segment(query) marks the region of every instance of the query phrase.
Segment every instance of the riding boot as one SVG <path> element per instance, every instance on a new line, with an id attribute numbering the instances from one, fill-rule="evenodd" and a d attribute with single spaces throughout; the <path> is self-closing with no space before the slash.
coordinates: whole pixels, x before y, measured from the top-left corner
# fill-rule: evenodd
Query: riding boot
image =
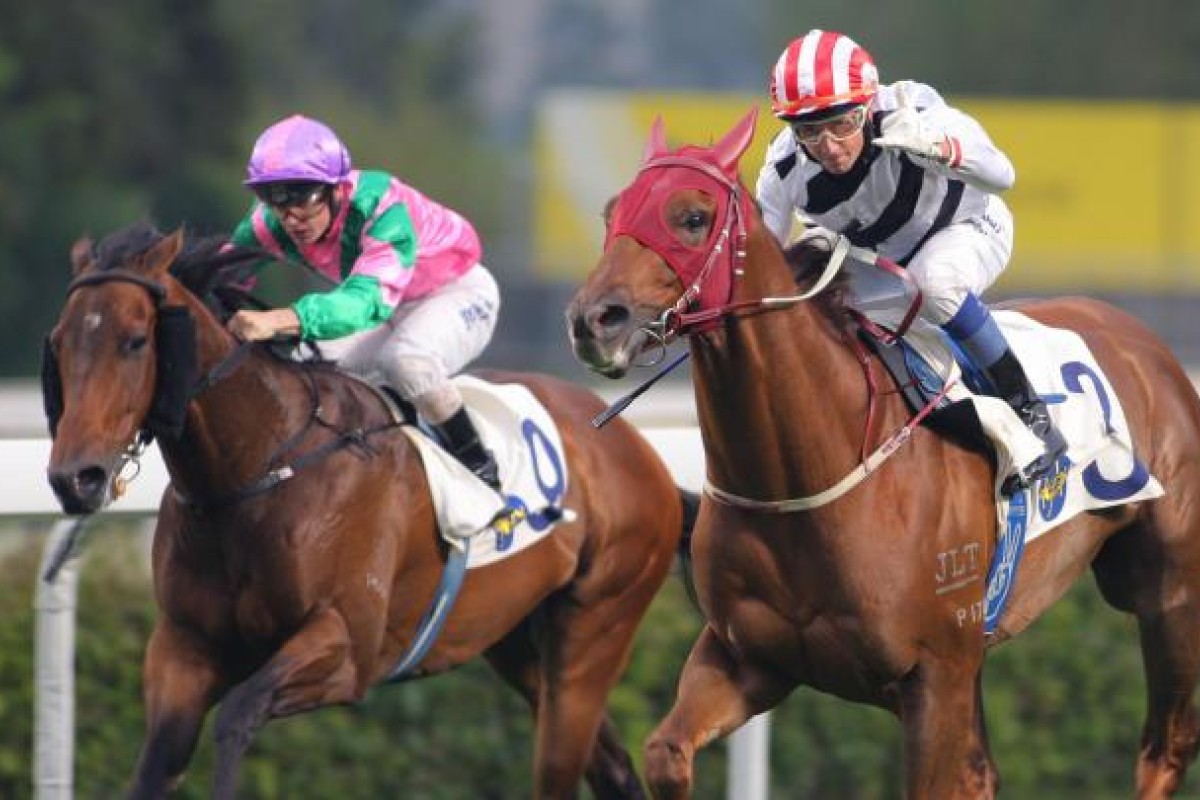
<path id="1" fill-rule="evenodd" d="M 464 406 L 443 423 L 434 426 L 443 440 L 448 451 L 481 480 L 496 491 L 500 491 L 499 469 L 493 453 L 482 444 L 477 431 Z"/>
<path id="2" fill-rule="evenodd" d="M 1021 364 L 1010 349 L 1006 348 L 1001 356 L 985 370 L 999 397 L 1008 403 L 1031 431 L 1044 443 L 1046 452 L 1034 462 L 1008 478 L 1002 488 L 1005 494 L 1028 487 L 1054 469 L 1057 462 L 1067 449 L 1067 444 L 1063 436 L 1051 419 L 1045 402 L 1034 391 Z"/>

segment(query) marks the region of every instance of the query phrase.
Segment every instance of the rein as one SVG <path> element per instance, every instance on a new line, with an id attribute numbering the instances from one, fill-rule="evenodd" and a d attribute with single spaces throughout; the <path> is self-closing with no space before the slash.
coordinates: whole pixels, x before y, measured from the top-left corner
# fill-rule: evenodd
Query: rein
<path id="1" fill-rule="evenodd" d="M 817 281 L 810 288 L 799 294 L 788 296 L 763 298 L 731 302 L 711 309 L 704 309 L 692 312 L 682 312 L 678 310 L 679 304 L 663 313 L 660 322 L 668 336 L 686 336 L 715 319 L 745 311 L 783 309 L 812 298 L 824 290 L 840 271 L 848 254 L 852 251 L 869 252 L 853 247 L 847 238 L 839 236 L 837 243 Z M 746 252 L 738 251 L 737 258 L 744 258 Z M 741 269 L 734 274 L 741 275 Z"/>
<path id="2" fill-rule="evenodd" d="M 910 439 L 912 433 L 924 418 L 935 409 L 954 384 L 951 380 L 921 409 L 901 427 L 894 432 L 870 455 L 861 459 L 859 464 L 835 485 L 816 494 L 776 501 L 764 501 L 739 495 L 717 487 L 706 479 L 702 491 L 714 499 L 731 507 L 766 513 L 782 514 L 815 509 L 835 501 L 863 482 Z M 874 394 L 870 402 L 873 407 Z"/>
<path id="3" fill-rule="evenodd" d="M 347 446 L 352 446 L 369 457 L 378 453 L 367 441 L 370 436 L 400 426 L 400 422 L 392 421 L 373 427 L 338 430 L 322 417 L 319 389 L 313 376 L 306 370 L 301 370 L 310 400 L 310 414 L 302 428 L 278 446 L 268 460 L 267 464 L 277 464 L 282 456 L 296 447 L 306 439 L 316 425 L 336 433 L 334 439 L 298 456 L 287 463 L 271 468 L 259 479 L 227 495 L 203 502 L 188 497 L 172 484 L 172 490 L 177 498 L 196 512 L 227 507 L 268 491 L 292 477 L 300 470 Z M 118 269 L 86 274 L 77 278 L 68 286 L 67 295 L 82 287 L 111 282 L 124 282 L 140 286 L 150 294 L 157 312 L 162 313 L 165 307 L 167 292 L 162 285 L 135 273 Z M 186 405 L 213 386 L 232 375 L 243 363 L 254 347 L 255 342 L 240 342 L 201 378 L 186 389 L 183 399 Z M 119 496 L 140 471 L 140 458 L 154 437 L 151 427 L 143 425 L 134 441 L 124 451 L 122 464 L 114 481 L 114 492 Z M 124 471 L 132 463 L 134 467 L 133 474 L 125 478 Z M 156 395 L 162 388 L 156 387 Z"/>
<path id="4" fill-rule="evenodd" d="M 810 299 L 825 289 L 842 269 L 847 256 L 882 269 L 906 281 L 912 281 L 899 265 L 873 251 L 853 246 L 847 237 L 839 236 L 822 272 L 810 288 L 794 295 L 728 302 L 712 308 L 689 311 L 699 296 L 703 285 L 732 237 L 737 247 L 730 255 L 733 278 L 744 275 L 746 229 L 739 202 L 742 189 L 738 181 L 728 178 L 715 166 L 697 158 L 672 154 L 647 162 L 642 169 L 677 166 L 700 171 L 726 188 L 729 193 L 725 220 L 721 224 L 721 231 L 696 278 L 674 304 L 643 329 L 665 346 L 675 338 L 701 331 L 714 321 L 729 315 L 760 310 L 785 309 Z M 834 485 L 814 495 L 775 501 L 765 501 L 742 496 L 720 488 L 706 480 L 702 491 L 714 499 L 732 507 L 767 513 L 787 513 L 815 509 L 835 501 L 864 481 L 911 438 L 912 432 L 938 405 L 955 383 L 945 380 L 940 391 L 903 425 L 884 440 L 876 450 L 868 455 L 866 449 L 873 428 L 876 403 L 879 391 L 870 368 L 870 358 L 853 338 L 856 356 L 863 367 L 868 388 L 868 409 L 858 466 Z M 922 296 L 918 289 L 903 319 L 895 330 L 887 330 L 859 313 L 851 311 L 858 324 L 886 344 L 894 344 L 909 327 L 920 308 Z M 672 365 L 622 402 L 620 406 L 601 415 L 592 423 L 599 427 L 676 364 Z"/>
<path id="5" fill-rule="evenodd" d="M 276 467 L 270 469 L 259 479 L 228 494 L 201 502 L 188 497 L 173 486 L 172 490 L 176 497 L 195 512 L 225 508 L 264 493 L 296 475 L 298 471 L 321 460 L 344 447 L 352 447 L 369 458 L 379 453 L 368 441 L 371 436 L 398 427 L 402 422 L 392 421 L 376 426 L 339 430 L 322 417 L 319 392 L 315 379 L 307 370 L 301 370 L 310 399 L 310 413 L 304 425 L 294 434 L 278 446 L 267 460 L 267 464 L 277 464 L 282 456 L 300 445 L 317 425 L 335 434 L 335 438 Z M 253 343 L 245 342 L 221 363 L 229 363 L 237 353 Z M 225 373 L 232 372 L 236 364 Z M 218 371 L 214 369 L 210 376 Z"/>

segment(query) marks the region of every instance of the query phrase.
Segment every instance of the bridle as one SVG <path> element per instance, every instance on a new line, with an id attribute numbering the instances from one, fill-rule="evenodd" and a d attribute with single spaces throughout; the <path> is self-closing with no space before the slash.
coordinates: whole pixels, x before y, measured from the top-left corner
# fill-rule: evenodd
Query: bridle
<path id="1" fill-rule="evenodd" d="M 194 320 L 186 305 L 166 305 L 167 291 L 162 284 L 126 270 L 107 270 L 81 275 L 68 286 L 67 296 L 84 287 L 113 282 L 129 283 L 144 288 L 154 302 L 159 321 L 156 333 L 156 349 L 159 371 L 151 410 L 134 440 L 122 454 L 123 462 L 118 472 L 118 481 L 132 480 L 140 469 L 139 460 L 155 435 L 174 440 L 181 434 L 187 406 L 197 397 L 235 372 L 254 348 L 254 341 L 240 342 L 199 379 L 195 379 L 197 352 Z M 225 507 L 265 492 L 294 476 L 298 470 L 321 459 L 344 446 L 352 445 L 369 454 L 376 452 L 367 442 L 368 436 L 399 426 L 397 419 L 374 427 L 337 430 L 323 418 L 317 384 L 309 370 L 301 370 L 310 397 L 310 413 L 303 427 L 276 448 L 266 463 L 277 464 L 258 479 L 224 496 L 199 501 L 184 496 L 177 487 L 171 487 L 178 498 L 195 511 Z M 62 394 L 56 358 L 47 343 L 43 351 L 42 381 L 47 415 L 53 437 L 62 411 Z M 281 457 L 299 445 L 317 425 L 335 432 L 333 439 L 281 465 Z M 131 462 L 136 470 L 131 477 L 120 477 Z"/>
<path id="2" fill-rule="evenodd" d="M 701 269 L 674 304 L 663 312 L 658 319 L 645 323 L 642 329 L 665 349 L 674 339 L 707 329 L 717 320 L 725 316 L 746 311 L 785 308 L 813 297 L 825 289 L 840 271 L 852 248 L 848 239 L 840 238 L 822 273 L 814 284 L 803 292 L 792 296 L 760 298 L 722 303 L 714 308 L 690 310 L 696 303 L 703 287 L 729 246 L 733 250 L 728 253 L 730 274 L 734 280 L 743 276 L 746 253 L 747 222 L 743 208 L 744 189 L 738 181 L 727 176 L 716 166 L 700 158 L 675 154 L 651 159 L 642 166 L 641 173 L 654 168 L 681 167 L 698 171 L 715 181 L 727 191 L 725 218 L 719 222 L 720 229 Z"/>
<path id="3" fill-rule="evenodd" d="M 731 282 L 743 275 L 746 256 L 746 222 L 742 208 L 743 187 L 712 164 L 698 158 L 677 154 L 655 158 L 644 164 L 641 171 L 672 166 L 698 170 L 717 182 L 727 191 L 725 219 L 720 222 L 720 231 L 702 267 L 677 301 L 656 320 L 643 325 L 642 330 L 665 348 L 675 338 L 707 330 L 718 320 L 728 315 L 759 310 L 782 309 L 810 299 L 824 290 L 840 271 L 849 255 L 900 276 L 907 276 L 899 266 L 871 251 L 852 246 L 847 237 L 839 236 L 822 273 L 808 289 L 795 295 L 727 301 L 711 308 L 690 310 L 696 303 L 705 282 L 732 240 L 734 249 L 729 253 L 731 276 L 730 298 L 734 295 Z M 760 500 L 739 495 L 719 488 L 706 479 L 703 492 L 725 505 L 756 512 L 778 514 L 815 509 L 837 500 L 866 479 L 909 440 L 913 431 L 938 405 L 952 386 L 948 380 L 940 392 L 870 454 L 865 451 L 873 426 L 877 386 L 866 355 L 855 340 L 855 354 L 863 368 L 868 387 L 868 407 L 859 465 L 836 484 L 817 494 L 780 500 Z M 894 331 L 886 331 L 860 314 L 854 315 L 864 327 L 890 345 L 907 330 L 920 307 L 921 297 L 919 290 L 900 326 Z M 671 267 L 670 261 L 657 254 Z"/>
<path id="4" fill-rule="evenodd" d="M 740 276 L 745 256 L 746 223 L 741 208 L 742 188 L 738 182 L 729 178 L 716 166 L 698 158 L 681 155 L 667 155 L 655 158 L 645 163 L 640 171 L 678 166 L 698 171 L 717 182 L 728 192 L 725 217 L 721 224 L 720 230 L 700 270 L 672 307 L 663 312 L 659 319 L 649 324 L 648 332 L 667 343 L 676 336 L 685 334 L 687 326 L 707 321 L 710 317 L 698 317 L 702 312 L 688 312 L 697 301 L 703 286 L 732 239 L 733 251 L 729 254 L 731 275 Z"/>
<path id="5" fill-rule="evenodd" d="M 195 326 L 186 306 L 166 305 L 167 290 L 156 282 L 137 274 L 121 270 L 86 273 L 71 282 L 66 293 L 68 297 L 82 288 L 112 282 L 121 282 L 140 286 L 149 294 L 154 304 L 157 318 L 156 331 L 157 383 L 151 408 L 139 432 L 134 447 L 138 456 L 154 437 L 175 438 L 182 429 L 184 412 L 190 395 L 190 384 L 195 371 Z M 63 409 L 61 380 L 56 356 L 47 337 L 43 347 L 41 376 L 45 409 L 52 438 L 56 433 Z"/>

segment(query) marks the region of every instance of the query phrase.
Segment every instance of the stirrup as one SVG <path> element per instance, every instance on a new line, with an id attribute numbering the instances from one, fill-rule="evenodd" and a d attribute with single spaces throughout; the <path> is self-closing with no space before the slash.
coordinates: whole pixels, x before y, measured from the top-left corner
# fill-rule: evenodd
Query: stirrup
<path id="1" fill-rule="evenodd" d="M 1020 468 L 1005 478 L 1000 487 L 1001 494 L 1009 497 L 1021 491 L 1031 488 L 1041 479 L 1052 472 L 1058 461 L 1057 457 L 1051 459 L 1048 454 L 1044 454 L 1023 468 Z"/>
<path id="2" fill-rule="evenodd" d="M 1068 446 L 1064 437 L 1050 419 L 1043 401 L 1037 400 L 1018 409 L 1018 414 L 1031 430 L 1044 444 L 1045 452 L 1031 463 L 1017 470 L 1001 483 L 1001 493 L 1007 496 L 1031 487 L 1056 469 L 1059 461 L 1067 453 Z"/>

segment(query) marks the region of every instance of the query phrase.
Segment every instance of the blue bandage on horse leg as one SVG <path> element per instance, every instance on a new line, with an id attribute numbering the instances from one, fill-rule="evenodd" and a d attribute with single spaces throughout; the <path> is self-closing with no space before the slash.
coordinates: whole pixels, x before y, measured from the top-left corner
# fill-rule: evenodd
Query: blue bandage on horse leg
<path id="1" fill-rule="evenodd" d="M 941 327 L 966 353 L 978 366 L 985 369 L 993 365 L 1008 349 L 1007 340 L 1000 330 L 988 308 L 974 293 L 968 293 L 964 302 L 954 317 Z"/>

